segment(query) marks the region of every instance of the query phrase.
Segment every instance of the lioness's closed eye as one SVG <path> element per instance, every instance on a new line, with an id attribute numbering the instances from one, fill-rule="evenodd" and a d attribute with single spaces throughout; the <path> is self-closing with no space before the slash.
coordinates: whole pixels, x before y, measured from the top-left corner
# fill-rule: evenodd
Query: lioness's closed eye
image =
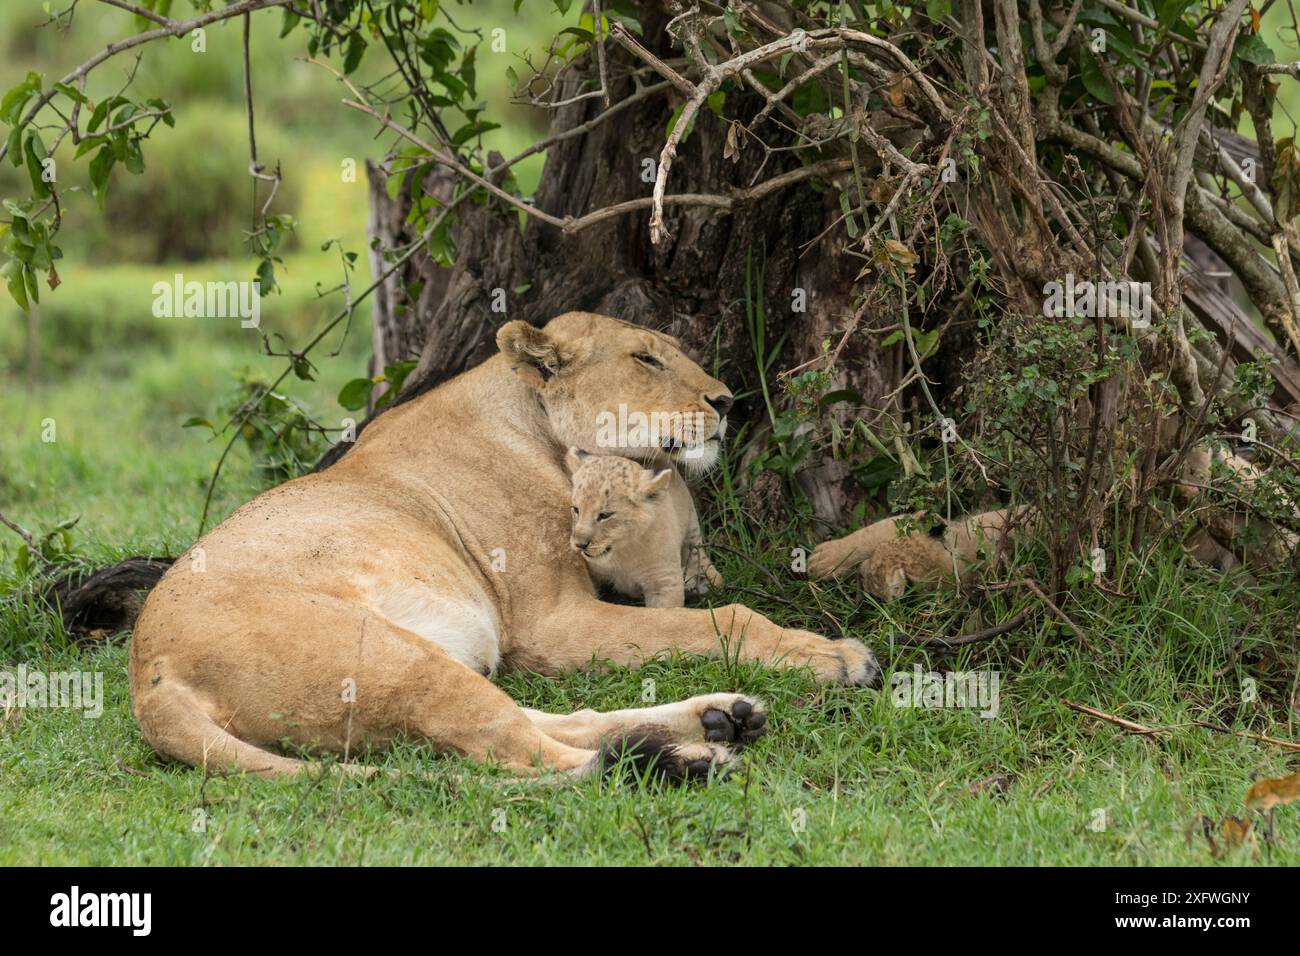
<path id="1" fill-rule="evenodd" d="M 703 593 L 710 583 L 720 583 L 720 578 L 700 549 L 699 528 L 690 492 L 682 478 L 671 468 L 655 471 L 620 456 L 593 454 L 571 447 L 566 460 L 572 477 L 572 524 L 571 545 L 582 555 L 594 580 L 630 597 L 644 597 L 646 607 L 680 607 L 685 604 L 686 570 L 690 568 L 692 592 Z"/>

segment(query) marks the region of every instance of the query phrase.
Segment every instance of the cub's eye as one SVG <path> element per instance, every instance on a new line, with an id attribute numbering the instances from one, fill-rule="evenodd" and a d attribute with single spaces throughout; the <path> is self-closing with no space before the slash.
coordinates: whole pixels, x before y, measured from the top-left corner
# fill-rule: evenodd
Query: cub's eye
<path id="1" fill-rule="evenodd" d="M 577 516 L 579 513 L 579 509 L 577 506 L 573 506 L 572 511 L 573 515 Z"/>
<path id="2" fill-rule="evenodd" d="M 608 519 L 613 516 L 613 513 L 605 512 L 597 515 L 597 520 L 602 522 Z"/>
<path id="3" fill-rule="evenodd" d="M 656 357 L 649 353 L 643 352 L 633 353 L 633 358 L 639 362 L 652 368 L 661 370 L 665 368 L 664 364 Z"/>

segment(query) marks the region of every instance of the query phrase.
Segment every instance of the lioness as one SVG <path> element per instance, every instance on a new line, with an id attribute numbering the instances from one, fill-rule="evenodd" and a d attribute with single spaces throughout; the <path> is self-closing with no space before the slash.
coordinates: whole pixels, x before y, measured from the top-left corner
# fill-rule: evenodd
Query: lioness
<path id="1" fill-rule="evenodd" d="M 552 714 L 522 709 L 489 680 L 502 663 L 552 674 L 603 660 L 629 666 L 666 650 L 737 656 L 784 666 L 808 666 L 821 681 L 866 685 L 877 680 L 877 661 L 862 644 L 779 627 L 741 604 L 709 609 L 650 609 L 598 601 L 582 559 L 569 546 L 569 488 L 563 460 L 567 447 L 600 447 L 660 466 L 684 458 L 710 466 L 715 460 L 732 394 L 682 353 L 675 339 L 612 318 L 568 312 L 540 329 L 515 320 L 498 332 L 499 354 L 446 384 L 375 419 L 348 455 L 326 471 L 295 479 L 256 497 L 195 543 L 151 591 L 135 628 L 128 670 L 135 714 L 145 738 L 159 753 L 197 766 L 269 776 L 301 772 L 306 763 L 273 750 L 280 743 L 348 754 L 408 737 L 479 760 L 495 760 L 521 774 L 551 773 L 581 776 L 601 770 L 605 746 L 619 739 L 650 741 L 665 772 L 693 775 L 732 758 L 733 745 L 760 734 L 766 720 L 761 702 L 741 694 L 717 693 L 643 709 Z M 630 441 L 609 448 L 608 417 L 674 413 L 695 424 L 662 448 Z"/>
<path id="2" fill-rule="evenodd" d="M 623 595 L 644 599 L 646 607 L 683 607 L 687 592 L 702 594 L 723 581 L 703 550 L 698 516 L 688 486 L 674 468 L 649 469 L 629 459 L 613 455 L 597 455 L 571 447 L 566 460 L 573 480 L 571 545 L 582 555 L 595 582 L 609 585 Z"/>

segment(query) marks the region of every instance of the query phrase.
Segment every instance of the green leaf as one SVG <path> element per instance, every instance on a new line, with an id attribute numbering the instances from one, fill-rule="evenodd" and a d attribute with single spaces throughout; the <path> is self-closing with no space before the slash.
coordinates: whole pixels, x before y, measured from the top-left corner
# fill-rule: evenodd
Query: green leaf
<path id="1" fill-rule="evenodd" d="M 92 193 L 101 209 L 103 208 L 109 174 L 116 160 L 111 146 L 105 144 L 91 161 L 89 165 L 89 174 L 92 186 Z"/>
<path id="2" fill-rule="evenodd" d="M 264 258 L 259 265 L 256 273 L 259 284 L 259 295 L 263 297 L 278 289 L 275 277 L 274 264 L 273 260 L 269 258 Z"/>
<path id="3" fill-rule="evenodd" d="M 39 287 L 37 278 L 35 272 L 29 267 L 24 266 L 22 274 L 28 296 L 34 302 L 39 303 Z"/>
<path id="4" fill-rule="evenodd" d="M 182 423 L 182 428 L 201 427 L 207 427 L 215 432 L 215 428 L 212 422 L 207 418 L 196 416 L 192 416 Z"/>
<path id="5" fill-rule="evenodd" d="M 105 119 L 110 108 L 110 100 L 104 100 L 97 105 L 93 112 L 87 127 L 88 131 L 92 133 L 96 131 Z"/>
<path id="6" fill-rule="evenodd" d="M 1257 65 L 1271 64 L 1275 62 L 1275 57 L 1273 52 L 1266 42 L 1258 34 L 1245 35 L 1239 34 L 1234 49 L 1234 57 L 1243 61 Z"/>
<path id="7" fill-rule="evenodd" d="M 840 389 L 828 393 L 821 398 L 818 403 L 819 408 L 824 409 L 840 402 L 850 402 L 858 404 L 862 403 L 863 399 L 862 395 L 854 389 Z"/>
<path id="8" fill-rule="evenodd" d="M 103 145 L 107 142 L 107 138 L 101 135 L 82 139 L 74 153 L 74 158 L 79 158 L 83 155 L 91 150 Z"/>
<path id="9" fill-rule="evenodd" d="M 1086 90 L 1098 101 L 1108 105 L 1115 105 L 1115 101 L 1110 89 L 1093 54 L 1084 48 L 1081 52 L 1080 76 Z"/>
<path id="10" fill-rule="evenodd" d="M 344 74 L 351 74 L 358 67 L 364 54 L 367 44 L 359 32 L 354 32 L 349 37 L 348 44 L 343 66 Z"/>
<path id="11" fill-rule="evenodd" d="M 41 74 L 34 72 L 29 72 L 24 81 L 11 88 L 0 100 L 0 119 L 10 125 L 16 125 L 20 122 L 23 110 L 27 102 L 32 96 L 40 93 L 43 78 Z"/>
<path id="12" fill-rule="evenodd" d="M 140 146 L 138 141 L 133 140 L 129 144 L 126 157 L 124 163 L 125 168 L 132 174 L 138 175 L 143 173 L 145 166 L 143 157 Z"/>
<path id="13" fill-rule="evenodd" d="M 11 259 L 0 268 L 0 275 L 5 277 L 8 290 L 21 309 L 26 312 L 29 306 L 23 274 L 25 270 L 24 264 L 19 260 Z"/>
<path id="14" fill-rule="evenodd" d="M 375 383 L 369 378 L 362 377 L 351 380 L 344 385 L 338 395 L 337 401 L 343 408 L 354 411 L 363 408 L 367 405 L 372 390 Z"/>
<path id="15" fill-rule="evenodd" d="M 934 20 L 940 20 L 952 14 L 952 0 L 927 0 L 926 9 L 927 15 Z"/>
<path id="16" fill-rule="evenodd" d="M 42 161 L 46 155 L 44 146 L 40 139 L 39 134 L 34 131 L 26 138 L 25 151 L 26 163 L 33 190 L 33 195 L 38 199 L 46 199 L 52 194 L 49 184 L 42 179 L 43 172 Z"/>
<path id="17" fill-rule="evenodd" d="M 1159 0 L 1156 5 L 1155 12 L 1157 21 L 1167 29 L 1172 29 L 1178 22 L 1186 10 L 1196 0 Z"/>
<path id="18" fill-rule="evenodd" d="M 14 167 L 20 167 L 24 160 L 24 152 L 22 149 L 22 135 L 25 127 L 15 125 L 6 140 L 6 147 L 7 153 Z"/>
<path id="19" fill-rule="evenodd" d="M 76 102 L 83 105 L 88 103 L 89 100 L 84 93 L 68 84 L 60 82 L 55 82 L 54 88 Z"/>
<path id="20" fill-rule="evenodd" d="M 391 383 L 393 392 L 400 390 L 410 372 L 417 366 L 416 360 L 407 360 L 385 366 L 385 378 Z"/>

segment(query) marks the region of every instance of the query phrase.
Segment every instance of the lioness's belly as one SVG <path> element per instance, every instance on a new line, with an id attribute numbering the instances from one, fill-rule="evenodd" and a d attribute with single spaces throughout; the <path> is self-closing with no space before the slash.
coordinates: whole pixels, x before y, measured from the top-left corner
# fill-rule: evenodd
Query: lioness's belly
<path id="1" fill-rule="evenodd" d="M 397 586 L 378 594 L 374 609 L 392 623 L 414 633 L 436 645 L 455 660 L 484 675 L 494 674 L 501 658 L 496 615 L 487 595 L 478 596 L 451 597 L 418 584 L 409 586 Z"/>

